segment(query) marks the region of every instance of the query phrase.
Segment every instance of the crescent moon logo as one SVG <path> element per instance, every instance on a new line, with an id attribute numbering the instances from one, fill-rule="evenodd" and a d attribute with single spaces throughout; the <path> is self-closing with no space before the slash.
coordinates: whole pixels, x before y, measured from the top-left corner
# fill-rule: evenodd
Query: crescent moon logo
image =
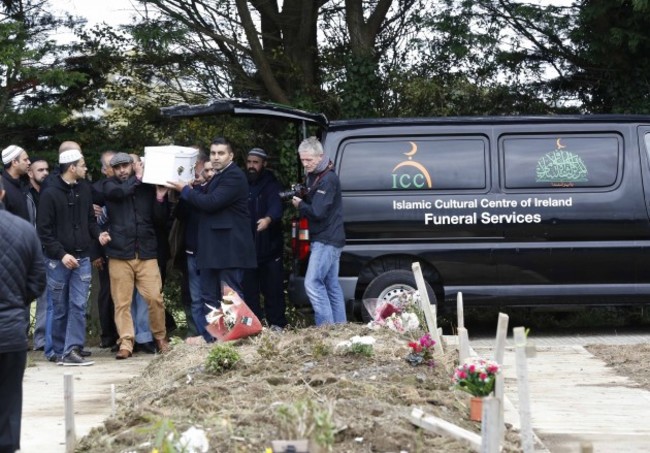
<path id="1" fill-rule="evenodd" d="M 413 167 L 419 170 L 425 177 L 429 188 L 432 188 L 432 183 L 431 178 L 428 172 L 424 166 L 417 162 L 409 161 L 405 161 L 400 163 L 394 167 L 393 172 L 398 169 L 402 167 L 408 166 Z"/>
<path id="2" fill-rule="evenodd" d="M 561 138 L 558 138 L 556 142 L 556 145 L 557 149 L 563 149 L 567 146 L 561 144 Z"/>
<path id="3" fill-rule="evenodd" d="M 411 145 L 411 150 L 408 152 L 407 152 L 403 154 L 409 157 L 409 159 L 413 158 L 411 157 L 417 153 L 417 145 L 413 142 L 409 142 Z"/>

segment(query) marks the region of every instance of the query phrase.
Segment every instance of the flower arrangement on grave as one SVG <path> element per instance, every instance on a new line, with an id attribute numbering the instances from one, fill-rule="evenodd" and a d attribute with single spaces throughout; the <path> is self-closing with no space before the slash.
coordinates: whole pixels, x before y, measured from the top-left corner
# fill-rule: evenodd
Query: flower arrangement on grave
<path id="1" fill-rule="evenodd" d="M 363 302 L 366 309 L 372 318 L 367 326 L 372 329 L 378 329 L 385 327 L 401 334 L 412 332 L 418 329 L 423 324 L 423 314 L 420 308 L 419 302 L 420 298 L 419 292 L 415 291 L 411 292 L 405 292 L 398 297 L 389 301 L 378 299 L 364 299 Z"/>
<path id="2" fill-rule="evenodd" d="M 462 364 L 455 369 L 452 379 L 455 387 L 468 393 L 476 397 L 482 397 L 490 395 L 494 389 L 496 377 L 500 370 L 500 365 L 493 361 L 477 357 L 470 357 Z"/>
<path id="3" fill-rule="evenodd" d="M 408 344 L 410 351 L 405 360 L 413 366 L 416 366 L 421 364 L 425 364 L 431 367 L 434 366 L 434 358 L 433 360 L 434 347 L 436 343 L 428 332 L 427 332 L 417 340 L 411 341 Z"/>

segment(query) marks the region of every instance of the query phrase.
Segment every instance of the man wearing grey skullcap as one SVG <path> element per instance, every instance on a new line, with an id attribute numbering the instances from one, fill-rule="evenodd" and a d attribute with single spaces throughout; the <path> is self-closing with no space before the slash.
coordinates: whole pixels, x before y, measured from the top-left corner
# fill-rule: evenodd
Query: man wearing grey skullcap
<path id="1" fill-rule="evenodd" d="M 169 352 L 170 348 L 167 338 L 161 276 L 157 261 L 158 249 L 156 227 L 166 223 L 169 217 L 168 204 L 164 201 L 168 188 L 142 183 L 143 169 L 141 162 L 134 163 L 132 157 L 120 151 L 109 160 L 115 175 L 107 180 L 102 187 L 112 240 L 105 249 L 108 260 L 111 293 L 115 308 L 115 322 L 119 336 L 119 349 L 115 358 L 122 361 L 132 356 L 135 338 L 134 326 L 131 309 L 135 287 L 149 306 L 149 317 L 150 327 L 158 350 L 163 353 Z"/>
<path id="2" fill-rule="evenodd" d="M 251 218 L 250 226 L 255 240 L 257 263 L 257 268 L 245 269 L 244 280 L 244 299 L 260 320 L 266 319 L 267 323 L 273 329 L 284 328 L 287 323 L 285 314 L 283 252 L 284 246 L 282 225 L 283 205 L 279 194 L 282 188 L 273 172 L 267 169 L 268 154 L 261 148 L 253 148 L 247 153 L 246 170 L 249 187 L 248 205 Z M 264 306 L 263 310 L 260 301 L 260 293 L 264 298 Z"/>
<path id="3" fill-rule="evenodd" d="M 29 168 L 30 162 L 27 152 L 22 148 L 16 145 L 10 145 L 2 151 L 2 159 L 4 167 L 4 171 L 2 175 L 5 191 L 5 196 L 4 203 L 6 210 L 34 224 L 35 220 L 34 215 L 30 215 L 30 210 L 28 206 L 28 199 L 27 195 L 29 188 L 29 182 L 27 174 Z"/>

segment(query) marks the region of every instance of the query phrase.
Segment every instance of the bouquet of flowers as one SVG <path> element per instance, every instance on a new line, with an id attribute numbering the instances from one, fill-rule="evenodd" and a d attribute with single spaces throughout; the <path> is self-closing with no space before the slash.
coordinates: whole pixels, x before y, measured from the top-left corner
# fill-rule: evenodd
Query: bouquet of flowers
<path id="1" fill-rule="evenodd" d="M 470 357 L 461 365 L 457 367 L 452 378 L 455 386 L 460 389 L 469 393 L 473 396 L 480 397 L 487 396 L 493 391 L 497 373 L 500 371 L 500 365 L 493 361 L 475 357 Z"/>
<path id="2" fill-rule="evenodd" d="M 375 338 L 371 336 L 353 336 L 350 340 L 344 341 L 337 344 L 336 349 L 337 350 L 347 354 L 356 354 L 363 355 L 370 358 L 374 352 L 374 345 L 376 342 Z"/>
<path id="3" fill-rule="evenodd" d="M 411 351 L 407 356 L 406 359 L 411 365 L 416 366 L 423 363 L 427 364 L 429 366 L 434 366 L 433 354 L 434 350 L 435 342 L 431 337 L 430 333 L 427 332 L 416 341 L 409 342 L 408 345 Z"/>
<path id="4" fill-rule="evenodd" d="M 207 325 L 206 330 L 214 337 L 221 341 L 229 341 L 257 334 L 263 329 L 260 321 L 239 295 L 228 286 L 224 286 L 222 299 L 220 308 L 213 307 L 208 305 L 211 311 L 206 316 Z"/>
<path id="5" fill-rule="evenodd" d="M 421 311 L 418 304 L 419 296 L 419 291 L 401 294 L 398 298 L 387 301 L 380 299 L 364 299 L 363 302 L 366 309 L 372 318 L 368 325 L 371 329 L 378 329 L 382 327 L 386 327 L 399 333 L 404 333 L 416 330 L 421 326 Z"/>

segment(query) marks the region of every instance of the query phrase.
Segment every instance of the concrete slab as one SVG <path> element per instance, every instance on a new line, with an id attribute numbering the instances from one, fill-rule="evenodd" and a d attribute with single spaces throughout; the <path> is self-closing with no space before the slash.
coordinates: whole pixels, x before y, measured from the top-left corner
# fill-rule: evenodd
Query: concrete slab
<path id="1" fill-rule="evenodd" d="M 115 384 L 118 401 L 123 389 L 133 377 L 140 375 L 154 356 L 150 354 L 138 354 L 117 364 L 113 353 L 97 348 L 91 348 L 94 365 L 82 367 L 69 367 L 59 366 L 44 359 L 42 352 L 30 352 L 23 385 L 23 408 L 21 442 L 21 453 L 65 453 L 64 402 L 64 373 L 73 373 L 75 430 L 78 439 L 87 434 L 93 427 L 101 424 L 105 418 L 111 415 L 111 384 Z"/>
<path id="2" fill-rule="evenodd" d="M 650 392 L 639 388 L 629 379 L 618 375 L 602 361 L 596 358 L 579 345 L 557 346 L 538 346 L 537 356 L 528 360 L 529 385 L 533 430 L 551 453 L 578 452 L 582 442 L 591 442 L 595 452 L 650 452 L 650 425 L 647 420 L 649 414 Z M 504 365 L 506 395 L 514 407 L 518 409 L 518 393 L 515 369 L 514 347 L 507 347 L 505 356 Z M 491 349 L 473 345 L 480 355 L 491 356 Z"/>

